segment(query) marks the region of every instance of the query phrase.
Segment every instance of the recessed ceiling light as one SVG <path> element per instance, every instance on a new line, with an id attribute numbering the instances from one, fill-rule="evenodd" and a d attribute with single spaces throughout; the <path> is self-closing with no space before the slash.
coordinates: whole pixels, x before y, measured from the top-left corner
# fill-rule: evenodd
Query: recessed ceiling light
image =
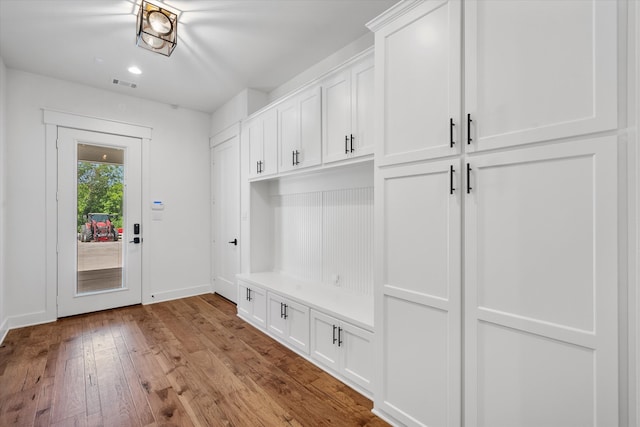
<path id="1" fill-rule="evenodd" d="M 128 68 L 128 70 L 130 73 L 138 75 L 142 73 L 142 72 L 139 68 L 135 66 L 132 66 Z"/>

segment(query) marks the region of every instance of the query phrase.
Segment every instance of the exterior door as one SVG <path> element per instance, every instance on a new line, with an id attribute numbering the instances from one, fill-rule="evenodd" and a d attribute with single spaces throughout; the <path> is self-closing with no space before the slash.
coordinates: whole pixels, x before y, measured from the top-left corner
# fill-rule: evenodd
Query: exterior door
<path id="1" fill-rule="evenodd" d="M 237 300 L 236 274 L 239 273 L 240 257 L 239 245 L 240 239 L 239 225 L 240 195 L 240 170 L 239 137 L 235 135 L 212 148 L 212 168 L 213 232 L 213 243 L 214 291 L 233 302 Z"/>
<path id="2" fill-rule="evenodd" d="M 58 317 L 66 316 L 141 303 L 141 139 L 59 127 L 58 136 Z"/>

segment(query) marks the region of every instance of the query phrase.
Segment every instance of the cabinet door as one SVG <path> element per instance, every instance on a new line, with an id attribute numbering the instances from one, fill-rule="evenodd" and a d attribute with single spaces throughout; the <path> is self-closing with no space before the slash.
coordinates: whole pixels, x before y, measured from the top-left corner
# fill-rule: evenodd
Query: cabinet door
<path id="1" fill-rule="evenodd" d="M 287 322 L 284 316 L 284 309 L 285 299 L 276 294 L 269 292 L 267 298 L 267 303 L 268 307 L 267 312 L 267 331 L 283 340 L 286 340 L 287 334 L 286 330 L 287 326 Z"/>
<path id="2" fill-rule="evenodd" d="M 248 146 L 249 154 L 249 162 L 248 166 L 249 170 L 249 178 L 254 178 L 260 175 L 260 164 L 263 160 L 263 146 L 264 132 L 263 125 L 264 121 L 261 117 L 257 117 L 248 122 L 247 124 L 243 129 L 243 139 Z"/>
<path id="3" fill-rule="evenodd" d="M 287 333 L 286 339 L 291 344 L 306 354 L 309 354 L 309 337 L 310 333 L 309 324 L 309 308 L 303 305 L 290 301 L 286 301 L 286 311 Z"/>
<path id="4" fill-rule="evenodd" d="M 262 289 L 251 285 L 250 290 L 250 295 L 252 307 L 251 319 L 258 327 L 266 328 L 267 311 L 267 307 L 266 292 Z"/>
<path id="5" fill-rule="evenodd" d="M 281 173 L 295 168 L 295 151 L 299 150 L 300 130 L 300 122 L 298 106 L 298 99 L 293 98 L 283 102 L 277 107 L 278 115 L 278 169 Z"/>
<path id="6" fill-rule="evenodd" d="M 300 135 L 298 163 L 297 168 L 313 166 L 321 164 L 321 88 L 317 87 L 307 91 L 299 95 L 299 117 Z"/>
<path id="7" fill-rule="evenodd" d="M 252 305 L 248 297 L 248 285 L 241 281 L 238 281 L 238 287 L 237 304 L 238 314 L 246 320 L 250 320 L 252 313 Z"/>
<path id="8" fill-rule="evenodd" d="M 261 114 L 263 121 L 263 160 L 261 177 L 275 174 L 278 172 L 277 167 L 278 160 L 277 157 L 277 149 L 278 143 L 277 139 L 278 133 L 277 134 L 278 127 L 277 110 L 273 108 Z"/>
<path id="9" fill-rule="evenodd" d="M 374 150 L 373 110 L 374 102 L 374 63 L 373 56 L 368 56 L 354 65 L 351 71 L 351 132 L 354 137 L 354 151 L 351 155 L 355 157 L 372 154 Z"/>
<path id="10" fill-rule="evenodd" d="M 373 351 L 373 333 L 354 326 L 343 321 L 340 326 L 341 330 L 341 342 L 340 346 L 341 352 L 341 373 L 348 379 L 368 391 L 372 391 L 372 380 L 374 376 L 374 362 L 372 357 Z"/>
<path id="11" fill-rule="evenodd" d="M 586 0 L 582 1 L 492 1 L 465 1 L 465 113 L 471 114 L 470 136 L 472 140 L 467 150 L 475 151 L 528 143 L 612 129 L 617 127 L 617 3 L 613 1 Z"/>
<path id="12" fill-rule="evenodd" d="M 339 355 L 337 343 L 339 322 L 334 318 L 311 309 L 310 319 L 311 321 L 311 331 L 310 354 L 313 359 L 337 372 L 339 371 Z"/>
<path id="13" fill-rule="evenodd" d="M 379 78 L 376 85 L 377 119 L 382 126 L 376 161 L 380 165 L 413 161 L 450 155 L 460 153 L 460 105 L 461 9 L 459 1 L 431 1 L 423 3 L 376 32 L 376 72 Z M 454 122 L 452 139 L 450 133 L 450 119 Z"/>
<path id="14" fill-rule="evenodd" d="M 617 203 L 617 142 L 615 136 L 599 138 L 477 156 L 470 159 L 471 192 L 465 198 L 466 241 L 465 246 L 465 419 L 468 426 L 617 426 L 618 420 Z"/>
<path id="15" fill-rule="evenodd" d="M 350 135 L 352 135 L 351 124 L 351 73 L 349 68 L 336 74 L 329 79 L 324 81 L 322 85 L 322 98 L 324 101 L 322 105 L 323 113 L 323 148 L 324 162 L 327 163 L 339 160 L 343 160 L 348 157 L 351 151 L 351 144 Z"/>
<path id="16" fill-rule="evenodd" d="M 433 163 L 387 168 L 376 171 L 376 221 L 379 225 L 377 241 L 379 268 L 376 274 L 377 288 L 376 316 L 380 336 L 376 353 L 378 369 L 381 373 L 381 383 L 376 394 L 376 405 L 397 419 L 407 424 L 460 426 L 461 396 L 461 294 L 460 284 L 461 222 L 461 170 L 458 161 L 442 161 Z"/>

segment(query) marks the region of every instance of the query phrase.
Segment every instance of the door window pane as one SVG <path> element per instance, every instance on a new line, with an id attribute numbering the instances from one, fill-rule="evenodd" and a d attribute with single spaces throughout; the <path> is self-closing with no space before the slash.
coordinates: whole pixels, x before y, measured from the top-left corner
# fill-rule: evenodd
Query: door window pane
<path id="1" fill-rule="evenodd" d="M 124 186 L 124 150 L 79 143 L 78 148 L 77 179 L 77 285 L 76 294 L 81 294 L 121 289 L 123 285 L 123 258 L 122 233 Z"/>

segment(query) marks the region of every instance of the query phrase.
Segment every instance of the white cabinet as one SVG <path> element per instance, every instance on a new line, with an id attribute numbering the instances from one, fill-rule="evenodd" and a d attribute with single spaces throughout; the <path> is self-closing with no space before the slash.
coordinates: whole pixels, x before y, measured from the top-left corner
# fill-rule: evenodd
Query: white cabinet
<path id="1" fill-rule="evenodd" d="M 374 82 L 374 67 L 372 54 L 366 56 L 338 71 L 322 82 L 322 90 L 323 162 L 327 163 L 367 155 L 373 153 L 373 104 Z"/>
<path id="2" fill-rule="evenodd" d="M 269 176 L 277 173 L 277 112 L 274 107 L 252 118 L 244 124 L 242 131 L 242 139 L 249 152 L 248 158 L 249 178 Z"/>
<path id="3" fill-rule="evenodd" d="M 367 391 L 372 391 L 372 379 L 374 375 L 374 365 L 372 357 L 372 349 L 373 334 L 370 332 L 315 310 L 311 310 L 311 341 L 310 354 L 313 359 Z"/>
<path id="4" fill-rule="evenodd" d="M 321 88 L 317 86 L 303 91 L 284 101 L 276 107 L 278 114 L 278 171 L 283 172 L 317 165 L 321 164 Z"/>
<path id="5" fill-rule="evenodd" d="M 468 151 L 491 149 L 613 129 L 617 128 L 617 1 L 586 0 L 582 1 L 464 1 L 465 65 L 465 119 L 470 116 L 470 143 L 465 142 Z"/>
<path id="6" fill-rule="evenodd" d="M 382 380 L 376 398 L 376 406 L 406 424 L 433 425 L 456 425 L 460 424 L 461 392 L 461 201 L 464 193 L 460 160 L 452 160 L 382 169 L 376 176 L 376 215 L 380 222 L 382 231 L 378 233 L 376 244 L 385 254 L 382 261 L 378 263 L 378 279 L 381 283 L 376 309 L 379 339 L 375 353 Z"/>
<path id="7" fill-rule="evenodd" d="M 377 110 L 375 120 L 378 126 L 376 133 L 382 137 L 376 153 L 376 162 L 380 165 L 421 160 L 457 154 L 461 149 L 461 126 L 460 119 L 461 97 L 460 79 L 461 17 L 461 1 L 430 1 L 421 3 L 408 13 L 377 29 L 375 35 L 377 85 L 376 98 Z"/>
<path id="8" fill-rule="evenodd" d="M 272 292 L 268 292 L 268 310 L 267 331 L 306 354 L 309 354 L 309 308 Z"/>
<path id="9" fill-rule="evenodd" d="M 618 23 L 616 1 L 434 1 L 403 1 L 369 24 L 376 34 L 376 162 L 375 181 L 376 265 L 375 280 L 376 368 L 380 379 L 375 392 L 375 408 L 398 424 L 464 426 L 619 426 L 621 349 L 619 319 L 619 205 L 618 136 L 601 133 L 617 128 Z M 465 35 L 464 51 L 459 37 Z"/>
<path id="10" fill-rule="evenodd" d="M 469 157 L 471 191 L 465 198 L 465 385 L 466 425 L 473 426 L 618 426 L 618 368 L 617 215 L 617 137 L 608 136 Z"/>
<path id="11" fill-rule="evenodd" d="M 266 291 L 260 287 L 238 280 L 238 303 L 237 307 L 239 316 L 258 327 L 265 328 L 266 326 L 267 305 L 266 300 Z"/>

